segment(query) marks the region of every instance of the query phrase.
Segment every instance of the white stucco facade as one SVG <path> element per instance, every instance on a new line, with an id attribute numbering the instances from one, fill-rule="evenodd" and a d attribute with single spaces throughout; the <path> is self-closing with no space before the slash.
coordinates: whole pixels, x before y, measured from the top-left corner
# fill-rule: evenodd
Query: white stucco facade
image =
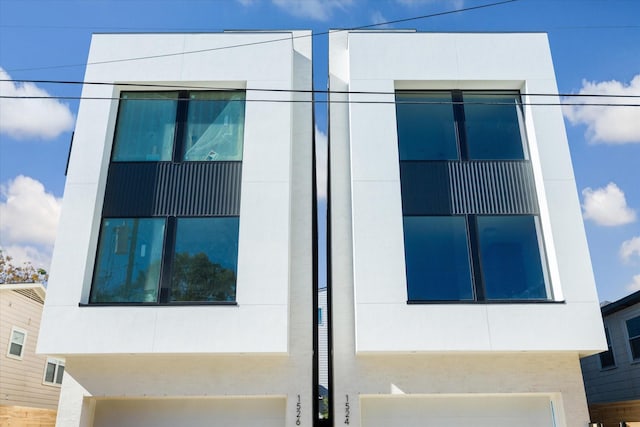
<path id="1" fill-rule="evenodd" d="M 249 418 L 259 425 L 294 425 L 301 418 L 309 426 L 312 412 L 312 226 L 312 106 L 310 101 L 311 89 L 311 41 L 306 31 L 232 32 L 213 34 L 103 34 L 93 35 L 68 171 L 63 207 L 37 351 L 65 357 L 70 378 L 63 386 L 58 425 L 112 425 L 120 410 L 123 418 L 130 418 L 137 404 L 143 414 L 148 408 L 180 407 L 175 399 L 189 399 L 198 415 L 191 425 L 201 425 L 203 419 L 214 420 L 206 425 L 246 425 Z M 161 90 L 246 89 L 236 292 L 237 305 L 132 306 L 90 306 L 89 299 L 120 91 L 157 90 L 144 85 L 160 85 Z M 137 425 L 157 425 L 157 418 L 141 417 Z M 248 410 L 242 414 L 227 408 L 242 405 L 245 398 Z M 262 424 L 255 417 L 282 420 Z M 176 425 L 165 415 L 165 425 Z"/>
<path id="2" fill-rule="evenodd" d="M 579 357 L 605 348 L 596 292 L 558 96 L 541 96 L 558 93 L 546 34 L 415 33 L 410 31 L 364 32 L 334 31 L 330 36 L 330 87 L 332 94 L 330 108 L 330 153 L 332 292 L 335 412 L 338 421 L 347 414 L 350 425 L 377 425 L 368 411 L 390 410 L 415 412 L 406 415 L 406 425 L 431 425 L 422 409 L 436 398 L 446 398 L 441 405 L 464 408 L 469 397 L 502 399 L 520 395 L 523 411 L 532 402 L 524 397 L 543 396 L 555 423 L 534 425 L 583 426 L 589 420 L 579 368 Z M 550 284 L 549 301 L 541 303 L 408 304 L 395 99 L 395 90 L 517 90 L 523 95 L 523 122 L 534 179 Z M 478 425 L 483 423 L 467 423 L 451 418 L 438 418 L 433 425 Z M 509 425 L 507 420 L 496 419 L 489 410 L 487 425 Z M 417 399 L 416 404 L 398 399 L 400 395 Z M 384 397 L 397 400 L 377 404 Z M 489 406 L 475 402 L 467 407 Z"/>

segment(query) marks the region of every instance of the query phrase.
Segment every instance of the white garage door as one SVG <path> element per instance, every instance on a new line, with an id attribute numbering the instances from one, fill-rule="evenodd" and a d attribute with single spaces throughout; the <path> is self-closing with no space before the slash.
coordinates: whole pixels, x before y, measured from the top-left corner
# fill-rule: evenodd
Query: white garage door
<path id="1" fill-rule="evenodd" d="M 94 427 L 218 427 L 249 426 L 282 427 L 285 422 L 285 411 L 286 403 L 285 399 L 267 398 L 251 398 L 241 399 L 230 398 L 226 399 L 159 399 L 99 400 L 96 405 L 94 421 Z"/>
<path id="2" fill-rule="evenodd" d="M 363 397 L 361 401 L 362 427 L 369 427 L 482 427 L 555 427 L 550 399 L 544 396 L 524 397 L 503 396 L 497 397 L 493 396 L 473 397 L 466 396 L 458 397 L 444 396 L 440 397 L 387 396 L 389 397 Z"/>

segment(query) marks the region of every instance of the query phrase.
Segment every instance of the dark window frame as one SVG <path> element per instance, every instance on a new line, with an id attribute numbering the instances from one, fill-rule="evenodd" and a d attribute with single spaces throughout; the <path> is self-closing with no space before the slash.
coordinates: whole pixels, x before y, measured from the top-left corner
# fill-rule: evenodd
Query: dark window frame
<path id="1" fill-rule="evenodd" d="M 610 337 L 609 328 L 605 326 L 604 328 L 607 345 L 607 351 L 599 353 L 599 357 L 600 365 L 601 369 L 604 370 L 611 369 L 616 367 L 616 362 Z"/>
<path id="2" fill-rule="evenodd" d="M 449 92 L 451 95 L 451 107 L 453 111 L 454 129 L 455 139 L 458 158 L 449 161 L 486 161 L 497 160 L 506 162 L 515 161 L 529 161 L 530 157 L 525 129 L 520 125 L 520 136 L 523 154 L 522 158 L 497 159 L 475 158 L 471 157 L 466 127 L 465 106 L 464 94 L 477 95 L 485 94 L 489 96 L 509 95 L 513 95 L 516 100 L 516 104 L 518 108 L 518 119 L 519 125 L 524 124 L 519 122 L 524 116 L 524 110 L 522 102 L 521 94 L 519 90 L 451 90 L 427 89 L 423 90 L 419 89 L 413 90 L 402 89 L 395 91 L 395 102 L 398 103 L 398 95 L 407 94 L 434 93 L 445 93 Z M 418 162 L 439 161 L 443 161 L 438 159 L 405 159 L 400 162 L 420 161 Z"/>
<path id="3" fill-rule="evenodd" d="M 99 235 L 94 258 L 94 265 L 88 303 L 80 303 L 79 306 L 169 306 L 192 305 L 237 305 L 235 291 L 233 301 L 170 301 L 172 276 L 171 272 L 175 259 L 175 246 L 178 220 L 182 218 L 213 218 L 240 217 L 239 212 L 235 214 L 222 214 L 172 215 L 156 214 L 140 216 L 134 215 L 103 214 L 101 218 Z M 155 219 L 164 219 L 164 232 L 162 238 L 162 253 L 156 297 L 156 301 L 150 302 L 127 301 L 119 302 L 107 302 L 93 301 L 97 292 L 96 277 L 99 260 L 99 250 L 105 237 L 103 227 L 104 221 L 110 219 Z M 123 91 L 119 94 L 121 102 L 125 94 L 133 92 L 166 93 L 177 94 L 177 101 L 171 160 L 115 160 L 118 129 L 123 103 L 119 102 L 110 157 L 110 164 L 130 164 L 134 169 L 138 165 L 158 164 L 162 163 L 176 165 L 187 163 L 204 163 L 208 164 L 217 163 L 231 163 L 242 164 L 244 145 L 244 137 L 241 142 L 240 153 L 240 159 L 206 160 L 183 160 L 184 143 L 187 124 L 189 103 L 193 101 L 189 94 L 205 92 L 241 93 L 245 96 L 241 99 L 246 107 L 246 90 L 229 88 L 219 90 L 211 89 L 195 90 L 191 91 L 185 90 L 150 91 L 146 90 L 138 91 Z M 245 122 L 243 111 L 243 134 Z M 235 271 L 237 275 L 237 264 Z"/>
<path id="4" fill-rule="evenodd" d="M 155 163 L 164 162 L 179 163 L 188 162 L 190 163 L 201 162 L 210 163 L 212 160 L 182 160 L 184 145 L 184 139 L 187 126 L 189 103 L 199 101 L 194 101 L 190 98 L 190 94 L 202 92 L 241 93 L 245 94 L 243 101 L 246 109 L 246 90 L 229 88 L 230 89 L 211 89 L 189 90 L 177 90 L 155 91 L 146 90 L 136 91 L 121 91 L 119 101 L 118 110 L 116 116 L 116 122 L 114 130 L 112 147 L 110 155 L 110 163 Z M 177 93 L 175 123 L 172 148 L 171 151 L 171 159 L 167 160 L 117 160 L 114 158 L 116 153 L 116 146 L 119 128 L 120 117 L 122 110 L 122 106 L 123 94 L 132 93 Z M 239 160 L 214 160 L 212 161 L 221 162 L 242 162 L 243 155 Z M 240 151 L 244 152 L 244 140 Z M 245 115 L 243 112 L 243 128 L 244 126 Z"/>
<path id="5" fill-rule="evenodd" d="M 638 343 L 638 347 L 640 348 L 640 333 L 632 336 L 629 327 L 629 321 L 635 321 L 640 322 L 640 316 L 635 316 L 629 318 L 625 320 L 625 323 L 628 341 L 629 349 L 629 353 L 631 357 L 631 362 L 636 362 L 640 361 L 640 349 L 637 353 L 634 350 L 634 344 Z"/>
<path id="6" fill-rule="evenodd" d="M 538 248 L 540 252 L 540 261 L 543 272 L 547 281 L 545 285 L 546 298 L 516 299 L 491 299 L 486 297 L 485 279 L 483 271 L 477 220 L 478 217 L 504 216 L 523 217 L 530 217 L 539 224 L 539 215 L 525 214 L 493 215 L 477 214 L 449 215 L 465 217 L 467 249 L 470 259 L 469 259 L 471 278 L 471 286 L 473 295 L 473 299 L 469 300 L 465 299 L 459 300 L 426 300 L 408 299 L 407 304 L 425 304 L 458 303 L 462 304 L 469 303 L 549 303 L 557 302 L 552 297 L 552 288 L 550 283 L 548 262 L 544 248 Z M 439 217 L 447 215 L 403 215 L 403 217 Z M 541 228 L 537 237 L 539 241 L 544 241 Z M 410 285 L 407 279 L 407 286 L 411 286 Z"/>
<path id="7" fill-rule="evenodd" d="M 473 292 L 473 300 L 422 300 L 408 299 L 407 304 L 427 304 L 454 303 L 458 304 L 477 303 L 555 303 L 552 286 L 544 236 L 539 215 L 537 210 L 533 213 L 462 213 L 458 212 L 440 213 L 403 213 L 403 217 L 452 216 L 464 216 L 466 224 L 468 252 L 471 271 L 471 285 Z M 450 93 L 456 147 L 459 158 L 455 160 L 429 159 L 400 159 L 400 165 L 411 163 L 436 165 L 436 163 L 454 162 L 463 163 L 494 162 L 506 163 L 523 162 L 530 163 L 529 151 L 524 123 L 524 111 L 520 92 L 516 90 L 438 90 L 396 90 L 396 104 L 399 95 L 408 94 L 434 93 L 435 94 Z M 537 243 L 539 254 L 539 260 L 544 281 L 545 298 L 517 299 L 488 299 L 487 295 L 480 246 L 481 239 L 478 233 L 478 222 L 477 218 L 483 216 L 522 216 L 531 217 L 535 222 Z M 513 96 L 516 101 L 518 126 L 520 133 L 520 142 L 522 146 L 522 157 L 512 158 L 471 158 L 465 116 L 465 94 L 496 96 L 504 95 Z M 397 120 L 397 132 L 400 136 L 399 120 Z M 407 287 L 411 286 L 408 281 L 409 275 L 407 271 Z M 398 136 L 399 147 L 403 143 Z"/>

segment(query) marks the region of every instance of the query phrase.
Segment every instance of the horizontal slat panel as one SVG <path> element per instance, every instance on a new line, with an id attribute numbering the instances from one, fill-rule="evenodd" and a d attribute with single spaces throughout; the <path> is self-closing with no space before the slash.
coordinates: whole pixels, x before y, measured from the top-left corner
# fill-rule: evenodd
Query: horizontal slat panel
<path id="1" fill-rule="evenodd" d="M 444 215 L 467 214 L 538 214 L 538 206 L 532 169 L 529 161 L 432 161 L 428 162 L 401 162 L 400 168 L 401 176 L 403 211 L 404 215 Z"/>
<path id="2" fill-rule="evenodd" d="M 239 215 L 242 163 L 238 162 L 130 163 L 122 163 L 110 164 L 103 210 L 104 217 L 194 216 L 216 216 Z"/>

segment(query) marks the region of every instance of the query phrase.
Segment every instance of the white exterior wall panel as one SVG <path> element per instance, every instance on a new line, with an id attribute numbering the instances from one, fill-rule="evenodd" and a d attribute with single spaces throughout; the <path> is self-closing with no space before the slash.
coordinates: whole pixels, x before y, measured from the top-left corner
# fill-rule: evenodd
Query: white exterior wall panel
<path id="1" fill-rule="evenodd" d="M 79 111 L 59 233 L 60 239 L 52 261 L 50 294 L 45 309 L 40 351 L 52 354 L 142 353 L 167 352 L 237 353 L 242 352 L 287 353 L 288 333 L 289 275 L 292 138 L 292 103 L 251 102 L 256 99 L 289 100 L 291 92 L 270 92 L 248 91 L 246 98 L 237 291 L 237 307 L 79 307 L 78 303 L 88 303 L 101 216 L 102 202 L 113 137 L 119 90 L 171 90 L 171 85 L 203 88 L 257 88 L 292 89 L 294 84 L 293 47 L 290 33 L 255 34 L 230 33 L 226 34 L 174 35 L 96 35 L 93 40 L 85 77 L 88 82 L 113 82 L 113 86 L 84 85 L 83 98 L 117 98 L 112 101 L 83 99 Z M 102 63 L 116 59 L 169 54 L 202 50 L 146 60 Z M 148 83 L 169 86 L 156 89 L 142 86 L 132 88 L 118 83 Z M 278 41 L 232 49 L 223 47 L 278 39 Z M 209 336 L 216 339 L 195 339 L 196 336 Z M 95 342 L 86 336 L 96 336 Z"/>
<path id="2" fill-rule="evenodd" d="M 312 370 L 312 180 L 312 95 L 311 40 L 307 31 L 207 34 L 106 34 L 93 37 L 85 79 L 89 82 L 106 82 L 112 85 L 84 85 L 65 190 L 63 211 L 54 255 L 38 348 L 38 352 L 66 356 L 67 362 L 58 415 L 59 426 L 127 425 L 133 413 L 140 423 L 157 425 L 157 418 L 144 419 L 145 404 L 165 408 L 164 425 L 174 425 L 184 399 L 191 399 L 199 415 L 178 424 L 188 426 L 218 415 L 223 425 L 295 425 L 298 420 L 309 426 L 313 415 Z M 195 89 L 246 88 L 236 305 L 134 306 L 78 306 L 88 304 L 120 90 L 177 90 L 186 86 Z M 120 59 L 164 55 L 140 61 L 116 61 Z M 250 91 L 254 89 L 284 89 L 280 92 Z M 250 411 L 238 411 L 245 402 Z M 308 102 L 263 102 L 293 100 Z M 298 418 L 297 404 L 303 409 Z M 160 89 L 143 85 L 158 84 Z"/>
<path id="3" fill-rule="evenodd" d="M 600 328 L 593 328 L 599 319 L 597 298 L 561 112 L 558 106 L 525 106 L 525 120 L 541 211 L 541 219 L 555 304 L 495 305 L 478 309 L 467 305 L 449 305 L 446 310 L 452 317 L 436 330 L 413 327 L 425 322 L 437 307 L 427 305 L 417 309 L 407 306 L 396 118 L 393 94 L 396 88 L 497 89 L 517 89 L 525 93 L 557 93 L 546 35 L 540 34 L 441 34 L 352 32 L 348 34 L 349 65 L 332 66 L 332 74 L 340 67 L 348 76 L 348 89 L 351 93 L 348 116 L 332 121 L 332 146 L 342 139 L 348 142 L 351 162 L 349 168 L 352 194 L 353 236 L 353 275 L 357 323 L 357 352 L 393 352 L 466 350 L 545 351 L 551 350 L 578 351 L 586 354 L 602 348 L 603 338 Z M 482 339 L 472 334 L 467 326 L 468 315 L 484 310 L 477 328 L 487 331 Z M 464 343 L 442 348 L 435 344 L 441 335 L 462 335 Z M 522 328 L 503 328 L 500 322 L 511 317 L 516 312 Z M 347 119 L 349 123 L 348 135 L 333 129 L 334 122 Z M 540 319 L 566 319 L 566 323 L 544 322 Z M 361 103 L 357 101 L 381 101 L 381 104 Z M 383 92 L 376 95 L 356 92 Z"/>
<path id="4" fill-rule="evenodd" d="M 536 97 L 532 94 L 558 93 L 547 39 L 545 34 L 447 34 L 394 31 L 333 32 L 330 36 L 330 89 L 350 94 L 331 94 L 331 100 L 351 100 L 350 104 L 330 103 L 331 224 L 332 292 L 335 412 L 338 423 L 347 415 L 351 426 L 377 425 L 382 417 L 397 424 L 426 423 L 439 411 L 425 411 L 423 405 L 410 403 L 446 397 L 454 404 L 470 397 L 487 398 L 488 407 L 510 398 L 536 395 L 554 408 L 554 427 L 583 426 L 589 420 L 579 366 L 579 355 L 594 353 L 604 348 L 599 309 L 560 106 L 524 106 L 523 120 L 529 148 L 552 291 L 551 301 L 542 303 L 407 304 L 408 297 L 405 267 L 396 116 L 393 93 L 397 90 L 519 90 L 525 103 L 557 103 L 557 97 Z M 434 425 L 455 425 L 457 412 L 452 409 Z M 513 419 L 526 419 L 526 401 Z"/>

